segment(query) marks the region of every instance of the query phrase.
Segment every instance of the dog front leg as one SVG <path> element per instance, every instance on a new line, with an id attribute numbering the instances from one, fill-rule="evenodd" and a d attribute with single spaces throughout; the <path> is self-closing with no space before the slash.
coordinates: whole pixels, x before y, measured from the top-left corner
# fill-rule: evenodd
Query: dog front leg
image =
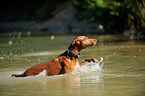
<path id="1" fill-rule="evenodd" d="M 95 58 L 87 58 L 79 64 L 81 65 L 79 66 L 82 66 L 86 64 L 88 62 L 97 62 L 98 64 L 98 60 Z"/>

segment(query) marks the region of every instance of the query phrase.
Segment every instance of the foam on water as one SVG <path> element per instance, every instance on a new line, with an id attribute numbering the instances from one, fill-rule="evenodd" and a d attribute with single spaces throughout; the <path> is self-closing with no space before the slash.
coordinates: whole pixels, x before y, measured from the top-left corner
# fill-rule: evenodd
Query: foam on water
<path id="1" fill-rule="evenodd" d="M 87 73 L 96 72 L 100 72 L 101 71 L 104 64 L 103 62 L 103 58 L 101 58 L 101 59 L 98 63 L 94 62 L 86 62 L 86 64 L 82 67 L 81 67 L 75 71 L 74 71 L 69 74 L 76 74 Z M 35 76 L 29 76 L 25 78 L 38 77 L 45 77 L 47 73 L 45 69 L 37 75 Z M 8 77 L 11 77 L 11 75 L 13 73 L 20 74 L 21 74 L 25 71 L 15 71 L 17 72 L 12 72 L 8 73 L 10 74 Z M 63 76 L 68 74 L 62 74 L 60 75 L 55 75 L 55 77 L 59 76 Z"/>
<path id="2" fill-rule="evenodd" d="M 37 75 L 35 76 L 37 77 L 46 76 L 47 72 L 45 68 L 44 70 Z"/>
<path id="3" fill-rule="evenodd" d="M 82 67 L 81 67 L 75 71 L 74 71 L 71 73 L 69 74 L 76 74 L 85 73 L 96 72 L 101 71 L 104 64 L 103 62 L 103 58 L 101 58 L 101 59 L 98 63 L 94 62 L 86 62 L 86 64 Z M 46 72 L 47 73 L 45 69 L 42 71 L 42 72 L 35 76 L 35 77 L 39 77 L 46 76 Z M 56 76 L 58 76 L 57 74 Z M 61 74 L 61 76 L 62 76 L 62 75 Z"/>
<path id="4" fill-rule="evenodd" d="M 101 71 L 104 64 L 103 62 L 103 58 L 101 58 L 101 59 L 98 63 L 94 62 L 86 62 L 86 64 L 82 67 L 80 67 L 77 71 L 73 72 L 73 74 L 80 73 L 85 73 L 96 72 Z"/>

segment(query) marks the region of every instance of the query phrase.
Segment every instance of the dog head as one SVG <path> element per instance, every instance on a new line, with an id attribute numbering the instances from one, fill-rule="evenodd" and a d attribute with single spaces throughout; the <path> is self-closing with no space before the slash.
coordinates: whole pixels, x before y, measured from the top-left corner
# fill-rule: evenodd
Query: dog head
<path id="1" fill-rule="evenodd" d="M 71 44 L 69 48 L 69 49 L 77 47 L 79 51 L 80 50 L 84 49 L 90 46 L 95 46 L 97 42 L 97 39 L 89 39 L 88 37 L 84 36 L 80 36 L 76 38 Z"/>

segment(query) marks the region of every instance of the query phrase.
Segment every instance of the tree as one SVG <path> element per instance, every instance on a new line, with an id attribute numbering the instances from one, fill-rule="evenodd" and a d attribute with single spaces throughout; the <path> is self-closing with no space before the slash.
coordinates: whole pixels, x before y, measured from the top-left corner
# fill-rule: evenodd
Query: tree
<path id="1" fill-rule="evenodd" d="M 100 22 L 98 23 L 102 24 L 105 29 L 112 30 L 116 31 L 121 32 L 124 30 L 129 30 L 131 29 L 139 31 L 143 28 L 145 27 L 145 1 L 143 0 L 73 0 L 73 3 L 78 12 L 76 16 L 79 17 L 79 20 L 86 19 L 89 21 L 96 22 Z"/>

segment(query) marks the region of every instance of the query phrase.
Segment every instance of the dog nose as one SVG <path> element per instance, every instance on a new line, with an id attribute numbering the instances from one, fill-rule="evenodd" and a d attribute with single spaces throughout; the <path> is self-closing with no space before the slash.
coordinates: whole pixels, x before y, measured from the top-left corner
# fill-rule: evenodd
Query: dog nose
<path id="1" fill-rule="evenodd" d="M 94 40 L 97 42 L 97 39 Z"/>
<path id="2" fill-rule="evenodd" d="M 97 39 L 93 39 L 93 41 L 97 43 Z"/>
<path id="3" fill-rule="evenodd" d="M 95 46 L 97 42 L 97 39 L 91 39 L 91 42 L 93 46 Z"/>

